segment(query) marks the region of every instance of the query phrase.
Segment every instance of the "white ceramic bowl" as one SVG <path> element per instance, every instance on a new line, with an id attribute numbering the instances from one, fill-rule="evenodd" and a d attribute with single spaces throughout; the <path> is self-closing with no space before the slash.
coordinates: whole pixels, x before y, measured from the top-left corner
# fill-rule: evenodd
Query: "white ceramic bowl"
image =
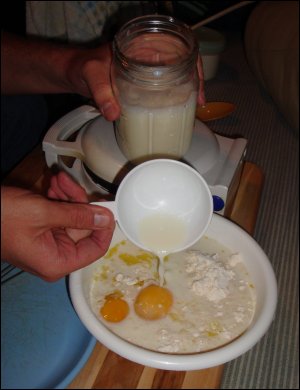
<path id="1" fill-rule="evenodd" d="M 273 269 L 265 253 L 252 237 L 235 224 L 218 215 L 214 214 L 207 231 L 206 235 L 217 240 L 234 252 L 241 252 L 251 278 L 255 287 L 257 301 L 255 315 L 249 328 L 238 338 L 228 344 L 207 352 L 188 354 L 173 354 L 156 352 L 144 349 L 126 341 L 113 333 L 102 323 L 96 317 L 91 308 L 89 301 L 89 290 L 92 275 L 100 260 L 95 262 L 89 266 L 70 274 L 70 294 L 75 309 L 80 319 L 94 337 L 109 349 L 122 356 L 137 363 L 156 368 L 170 370 L 192 370 L 203 369 L 222 364 L 236 358 L 249 350 L 264 336 L 272 322 L 277 304 L 277 284 Z M 124 238 L 120 229 L 116 228 L 113 239 L 112 245 Z"/>

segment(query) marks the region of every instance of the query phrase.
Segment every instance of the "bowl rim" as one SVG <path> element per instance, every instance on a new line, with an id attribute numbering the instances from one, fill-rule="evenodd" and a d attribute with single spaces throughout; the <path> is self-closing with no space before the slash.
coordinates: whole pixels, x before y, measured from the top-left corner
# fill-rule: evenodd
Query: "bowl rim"
<path id="1" fill-rule="evenodd" d="M 82 322 L 97 340 L 109 349 L 121 356 L 127 359 L 143 365 L 159 369 L 188 371 L 192 370 L 205 369 L 225 363 L 238 357 L 246 352 L 250 349 L 262 338 L 269 328 L 273 320 L 276 309 L 278 296 L 277 283 L 274 271 L 268 258 L 263 250 L 255 240 L 243 229 L 231 221 L 221 216 L 214 213 L 211 224 L 213 230 L 214 226 L 228 227 L 235 233 L 239 235 L 251 245 L 258 255 L 257 260 L 260 264 L 265 276 L 266 290 L 264 309 L 259 315 L 257 319 L 244 333 L 234 340 L 229 343 L 210 351 L 186 354 L 171 354 L 149 350 L 133 344 L 110 331 L 103 323 L 98 320 L 86 301 L 81 281 L 83 269 L 78 270 L 70 274 L 69 282 L 70 294 L 73 305 L 76 312 Z"/>

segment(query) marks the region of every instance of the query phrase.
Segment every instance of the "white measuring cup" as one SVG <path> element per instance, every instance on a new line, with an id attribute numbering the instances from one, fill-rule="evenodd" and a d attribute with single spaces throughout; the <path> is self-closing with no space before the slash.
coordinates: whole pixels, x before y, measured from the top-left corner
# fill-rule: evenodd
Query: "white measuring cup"
<path id="1" fill-rule="evenodd" d="M 203 235 L 207 229 L 213 215 L 213 204 L 212 195 L 206 182 L 196 170 L 185 163 L 169 159 L 155 159 L 143 163 L 135 167 L 124 177 L 117 190 L 115 201 L 95 203 L 108 208 L 112 211 L 121 230 L 130 241 L 142 249 L 160 254 L 174 253 L 184 250 L 196 243 Z"/>

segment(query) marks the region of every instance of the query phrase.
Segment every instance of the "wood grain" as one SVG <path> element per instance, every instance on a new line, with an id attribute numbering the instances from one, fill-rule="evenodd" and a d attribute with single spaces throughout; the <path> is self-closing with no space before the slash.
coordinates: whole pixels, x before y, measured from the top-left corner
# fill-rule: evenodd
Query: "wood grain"
<path id="1" fill-rule="evenodd" d="M 224 365 L 218 366 L 203 370 L 199 370 L 191 371 L 187 372 L 181 388 L 184 389 L 211 389 L 211 388 L 215 389 L 219 388 L 224 368 Z"/>
<path id="2" fill-rule="evenodd" d="M 236 223 L 252 235 L 254 232 L 260 201 L 261 193 L 263 188 L 264 176 L 262 171 L 259 167 L 252 163 L 246 162 L 244 165 L 238 190 L 232 208 L 228 217 L 230 220 Z"/>
<path id="3" fill-rule="evenodd" d="M 67 389 L 172 389 L 216 389 L 220 387 L 224 366 L 222 365 L 203 370 L 187 371 L 175 371 L 161 370 L 134 363 L 114 353 L 99 343 L 97 343 L 85 366 L 70 384 Z M 264 177 L 261 169 L 254 164 L 245 161 L 243 168 L 240 182 L 233 205 L 225 216 L 235 222 L 249 233 L 253 234 L 259 206 Z M 14 185 L 32 189 L 42 194 L 46 194 L 52 172 L 46 166 L 43 150 L 39 146 L 18 165 L 1 184 Z"/>

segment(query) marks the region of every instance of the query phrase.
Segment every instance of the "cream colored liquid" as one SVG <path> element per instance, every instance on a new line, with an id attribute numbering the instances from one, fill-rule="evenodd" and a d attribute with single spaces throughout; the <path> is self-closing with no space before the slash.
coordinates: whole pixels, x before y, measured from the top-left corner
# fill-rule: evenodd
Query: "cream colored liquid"
<path id="1" fill-rule="evenodd" d="M 139 94 L 137 101 L 131 96 L 125 101 L 122 102 L 122 113 L 120 118 L 116 123 L 116 137 L 120 148 L 125 156 L 131 161 L 138 163 L 154 157 L 179 159 L 186 153 L 190 145 L 194 126 L 197 95 L 196 92 L 187 91 L 183 86 L 181 93 L 178 97 L 178 91 L 170 92 L 170 95 L 154 95 L 149 94 L 144 96 Z"/>
<path id="2" fill-rule="evenodd" d="M 167 254 L 171 253 L 184 243 L 186 236 L 186 227 L 183 221 L 177 217 L 167 214 L 160 213 L 158 214 L 154 214 L 143 219 L 140 223 L 139 229 L 140 233 L 140 239 L 143 244 L 159 257 L 159 268 L 158 270 L 160 282 L 161 286 L 164 281 L 164 258 Z"/>
<path id="3" fill-rule="evenodd" d="M 165 264 L 165 286 L 173 295 L 173 305 L 170 313 L 163 318 L 153 321 L 146 321 L 135 314 L 134 303 L 140 290 L 156 281 L 156 259 L 127 240 L 123 240 L 113 245 L 106 256 L 100 260 L 92 278 L 90 293 L 90 302 L 96 317 L 110 330 L 124 339 L 132 343 L 148 349 L 168 353 L 188 353 L 201 352 L 217 348 L 235 339 L 245 331 L 251 322 L 255 312 L 256 298 L 256 291 L 243 259 L 243 254 L 236 253 L 234 248 L 230 249 L 213 239 L 204 235 L 198 243 L 188 250 L 169 255 L 169 259 Z M 116 290 L 121 291 L 130 308 L 129 316 L 123 321 L 115 323 L 105 321 L 99 311 L 107 296 Z M 211 274 L 211 285 L 207 283 L 207 294 L 200 294 L 192 287 L 195 280 L 204 285 Z M 223 292 L 225 287 L 229 292 L 222 300 L 211 300 L 210 294 Z M 240 257 L 241 262 L 233 261 L 232 255 Z M 223 277 L 216 277 L 221 269 Z M 225 276 L 232 273 L 232 277 L 227 280 Z"/>

